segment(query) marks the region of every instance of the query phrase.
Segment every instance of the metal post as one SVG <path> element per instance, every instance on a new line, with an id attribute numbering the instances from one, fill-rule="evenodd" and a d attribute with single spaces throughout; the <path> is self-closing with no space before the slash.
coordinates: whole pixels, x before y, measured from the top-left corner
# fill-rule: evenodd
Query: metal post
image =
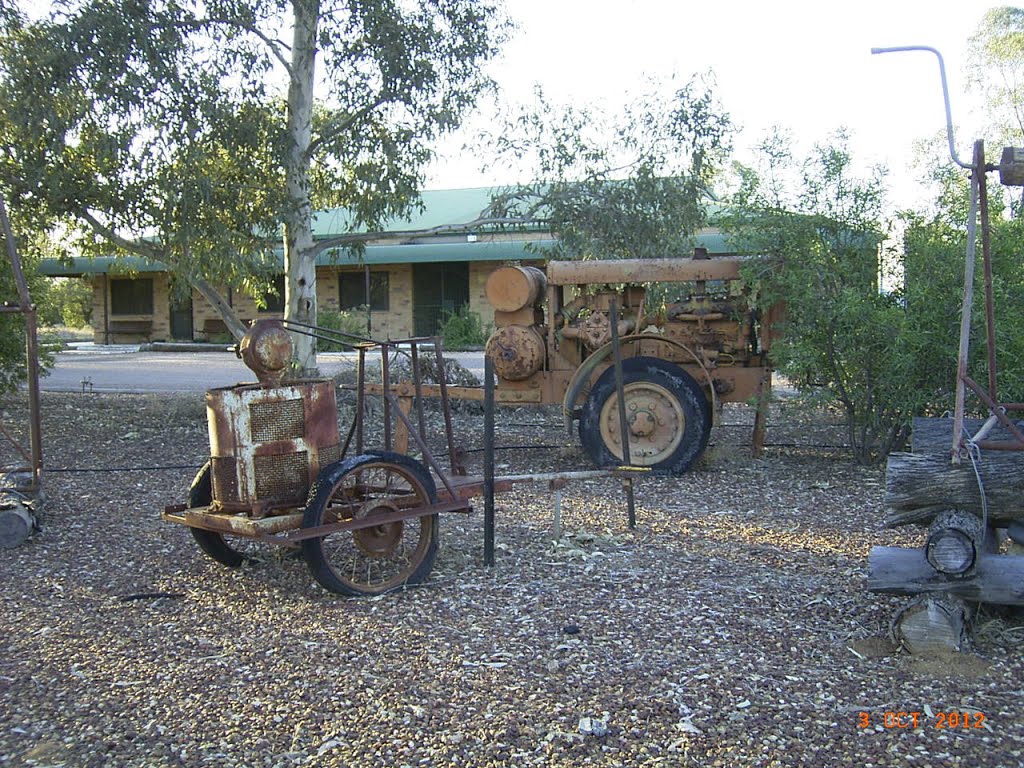
<path id="1" fill-rule="evenodd" d="M 971 318 L 973 306 L 974 275 L 975 269 L 977 218 L 980 186 L 980 177 L 984 174 L 982 141 L 976 141 L 974 152 L 974 167 L 972 171 L 964 285 L 955 396 L 955 401 L 951 456 L 952 464 L 958 466 L 961 460 L 961 434 L 963 429 L 965 406 L 965 385 L 964 380 L 967 375 L 967 366 L 969 353 Z"/>
<path id="2" fill-rule="evenodd" d="M 357 371 L 357 382 L 355 411 L 356 427 L 356 455 L 362 455 L 363 451 L 364 437 L 365 386 L 365 346 L 358 346 Z"/>
<path id="3" fill-rule="evenodd" d="M 495 523 L 494 504 L 494 411 L 495 405 L 493 371 L 493 362 L 489 356 L 485 355 L 484 360 L 484 406 L 485 410 L 483 468 L 484 522 L 484 561 L 486 566 L 493 567 L 495 563 L 494 554 Z"/>
<path id="4" fill-rule="evenodd" d="M 624 396 L 624 389 L 621 348 L 619 341 L 618 326 L 618 303 L 616 299 L 611 301 L 609 316 L 615 381 L 617 394 L 621 439 L 623 458 L 622 462 L 623 466 L 631 466 L 632 462 L 629 444 L 629 427 Z M 632 530 L 636 526 L 635 511 L 635 504 L 632 480 L 627 477 L 623 482 L 627 500 L 627 509 L 628 527 Z"/>
<path id="5" fill-rule="evenodd" d="M 979 156 L 975 158 L 979 181 L 979 212 L 980 218 L 983 270 L 985 293 L 987 359 L 988 363 L 988 379 L 989 395 L 992 400 L 998 402 L 997 389 L 997 372 L 993 272 L 986 172 L 983 143 L 979 141 Z"/>
<path id="6" fill-rule="evenodd" d="M 380 345 L 381 361 L 381 371 L 383 396 L 382 400 L 384 443 L 385 450 L 390 451 L 392 446 L 391 402 L 388 396 L 390 393 L 390 383 L 389 362 L 390 348 L 388 344 L 383 343 Z"/>
<path id="7" fill-rule="evenodd" d="M 42 465 L 41 415 L 39 381 L 39 354 L 37 336 L 37 318 L 36 309 L 31 300 L 4 200 L 0 196 L 0 222 L 6 242 L 6 246 L 17 288 L 20 308 L 25 315 L 27 386 L 29 399 L 31 470 L 32 477 L 31 490 L 38 490 L 40 486 Z"/>

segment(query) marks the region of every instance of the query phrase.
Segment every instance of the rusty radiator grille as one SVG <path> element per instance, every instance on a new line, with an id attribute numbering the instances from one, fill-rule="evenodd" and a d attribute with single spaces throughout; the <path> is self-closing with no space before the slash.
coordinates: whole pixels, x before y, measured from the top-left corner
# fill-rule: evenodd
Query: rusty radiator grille
<path id="1" fill-rule="evenodd" d="M 274 400 L 251 403 L 250 408 L 250 429 L 252 443 L 260 443 L 301 438 L 305 436 L 305 415 L 303 402 L 300 398 L 291 400 Z"/>
<path id="2" fill-rule="evenodd" d="M 213 457 L 211 461 L 212 469 L 213 499 L 224 503 L 235 502 L 239 501 L 238 495 L 237 460 L 233 457 Z"/>
<path id="3" fill-rule="evenodd" d="M 286 454 L 254 456 L 254 467 L 256 479 L 256 497 L 262 500 L 301 499 L 306 493 L 309 483 L 309 459 L 306 451 Z"/>
<path id="4" fill-rule="evenodd" d="M 336 462 L 341 458 L 341 446 L 335 443 L 334 445 L 321 447 L 319 453 L 318 462 L 320 471 L 329 464 Z"/>

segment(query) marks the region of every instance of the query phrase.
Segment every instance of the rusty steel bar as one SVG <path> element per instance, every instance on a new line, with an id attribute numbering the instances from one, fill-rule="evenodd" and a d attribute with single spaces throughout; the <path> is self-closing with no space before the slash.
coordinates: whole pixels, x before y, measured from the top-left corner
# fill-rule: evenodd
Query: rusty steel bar
<path id="1" fill-rule="evenodd" d="M 447 372 L 444 361 L 441 338 L 434 336 L 433 341 L 437 367 L 437 375 L 445 426 L 445 430 L 448 447 L 449 459 L 449 464 L 452 474 L 466 475 L 466 470 L 456 458 L 455 443 L 450 404 L 447 389 Z"/>
<path id="2" fill-rule="evenodd" d="M 1006 416 L 1001 407 L 988 396 L 983 387 L 974 382 L 970 377 L 965 375 L 963 378 L 963 383 L 974 392 L 974 393 L 999 421 L 999 423 L 1007 429 L 1015 439 L 1020 446 L 1024 448 L 1024 433 Z"/>
<path id="3" fill-rule="evenodd" d="M 484 360 L 484 411 L 485 415 L 483 465 L 484 527 L 484 561 L 486 566 L 493 567 L 495 562 L 494 548 L 495 532 L 495 520 L 494 497 L 495 488 L 494 469 L 494 412 L 495 408 L 493 360 L 486 354 Z"/>
<path id="4" fill-rule="evenodd" d="M 381 374 L 383 393 L 383 437 L 385 450 L 390 451 L 392 447 L 391 402 L 390 396 L 389 365 L 390 348 L 386 345 L 382 343 L 381 348 Z M 400 410 L 396 403 L 396 410 Z"/>
<path id="5" fill-rule="evenodd" d="M 438 476 L 453 499 L 456 495 L 450 477 L 443 471 L 424 440 L 414 431 L 407 415 L 398 407 L 396 394 L 386 394 L 386 398 L 393 401 L 394 412 L 403 423 L 408 433 L 422 453 L 423 459 Z"/>
<path id="6" fill-rule="evenodd" d="M 266 534 L 255 537 L 265 541 L 288 544 L 308 539 L 322 537 L 333 533 L 363 529 L 400 521 L 442 513 L 453 512 L 469 512 L 471 508 L 463 499 L 407 508 L 402 508 L 364 518 L 358 518 L 307 528 L 300 528 L 281 535 Z"/>
<path id="7" fill-rule="evenodd" d="M 740 267 L 744 260 L 736 257 L 718 257 L 711 259 L 673 258 L 647 259 L 622 259 L 586 261 L 549 261 L 545 269 L 549 285 L 599 284 L 606 283 L 618 284 L 623 283 L 670 282 L 705 280 L 735 280 L 739 278 Z"/>
<path id="8" fill-rule="evenodd" d="M 981 164 L 976 166 L 979 170 L 979 209 L 981 229 L 982 258 L 985 293 L 986 328 L 986 338 L 988 369 L 988 389 L 990 398 L 998 403 L 997 384 L 996 336 L 995 325 L 993 275 L 990 225 L 987 192 L 987 181 L 984 163 L 984 152 L 983 143 L 979 141 L 980 148 L 980 156 L 977 161 Z"/>
<path id="9" fill-rule="evenodd" d="M 365 385 L 365 347 L 358 347 L 357 370 L 356 409 L 355 413 L 356 427 L 356 454 L 361 456 L 363 452 L 364 436 Z"/>
<path id="10" fill-rule="evenodd" d="M 27 386 L 29 402 L 29 421 L 31 464 L 31 492 L 40 488 L 42 470 L 41 405 L 39 385 L 39 357 L 36 308 L 32 303 L 8 215 L 4 198 L 0 194 L 0 222 L 6 242 L 6 247 L 17 289 L 20 305 L 25 317 Z"/>
<path id="11" fill-rule="evenodd" d="M 423 408 L 422 381 L 419 363 L 419 345 L 413 342 L 410 347 L 411 365 L 412 365 L 414 381 L 415 399 L 419 429 L 421 438 L 426 439 L 425 413 Z"/>

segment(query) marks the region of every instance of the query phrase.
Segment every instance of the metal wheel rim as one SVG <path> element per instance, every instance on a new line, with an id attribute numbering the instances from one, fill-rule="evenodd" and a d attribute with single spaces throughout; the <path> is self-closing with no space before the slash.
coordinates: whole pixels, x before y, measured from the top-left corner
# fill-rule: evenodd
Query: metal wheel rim
<path id="1" fill-rule="evenodd" d="M 431 517 L 420 517 L 375 527 L 348 532 L 342 531 L 324 537 L 321 541 L 322 552 L 329 568 L 339 580 L 362 592 L 385 592 L 400 586 L 409 579 L 426 556 L 432 541 Z M 404 508 L 424 506 L 430 504 L 429 494 L 412 472 L 398 465 L 374 462 L 359 467 L 339 480 L 323 513 L 323 522 L 328 523 Z"/>
<path id="2" fill-rule="evenodd" d="M 623 391 L 630 430 L 629 438 L 630 462 L 637 466 L 651 466 L 670 458 L 681 444 L 686 425 L 686 419 L 681 402 L 667 389 L 651 381 L 637 381 L 625 385 Z M 617 393 L 606 400 L 601 409 L 599 422 L 601 438 L 610 452 L 621 461 L 623 456 Z"/>

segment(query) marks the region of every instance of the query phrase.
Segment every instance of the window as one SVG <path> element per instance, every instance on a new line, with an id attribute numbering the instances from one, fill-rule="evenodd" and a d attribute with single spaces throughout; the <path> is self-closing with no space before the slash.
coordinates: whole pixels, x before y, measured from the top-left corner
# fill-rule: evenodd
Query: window
<path id="1" fill-rule="evenodd" d="M 285 309 L 285 279 L 284 275 L 278 275 L 273 280 L 274 290 L 266 293 L 262 296 L 263 301 L 263 305 L 258 311 L 265 312 L 283 313 Z"/>
<path id="2" fill-rule="evenodd" d="M 110 307 L 111 315 L 153 315 L 153 279 L 114 279 L 110 281 Z"/>
<path id="3" fill-rule="evenodd" d="M 371 311 L 389 311 L 389 276 L 388 272 L 370 272 L 370 292 L 369 301 L 367 303 L 365 274 L 357 272 L 344 273 L 339 276 L 339 294 L 341 310 L 352 310 L 369 304 Z"/>

